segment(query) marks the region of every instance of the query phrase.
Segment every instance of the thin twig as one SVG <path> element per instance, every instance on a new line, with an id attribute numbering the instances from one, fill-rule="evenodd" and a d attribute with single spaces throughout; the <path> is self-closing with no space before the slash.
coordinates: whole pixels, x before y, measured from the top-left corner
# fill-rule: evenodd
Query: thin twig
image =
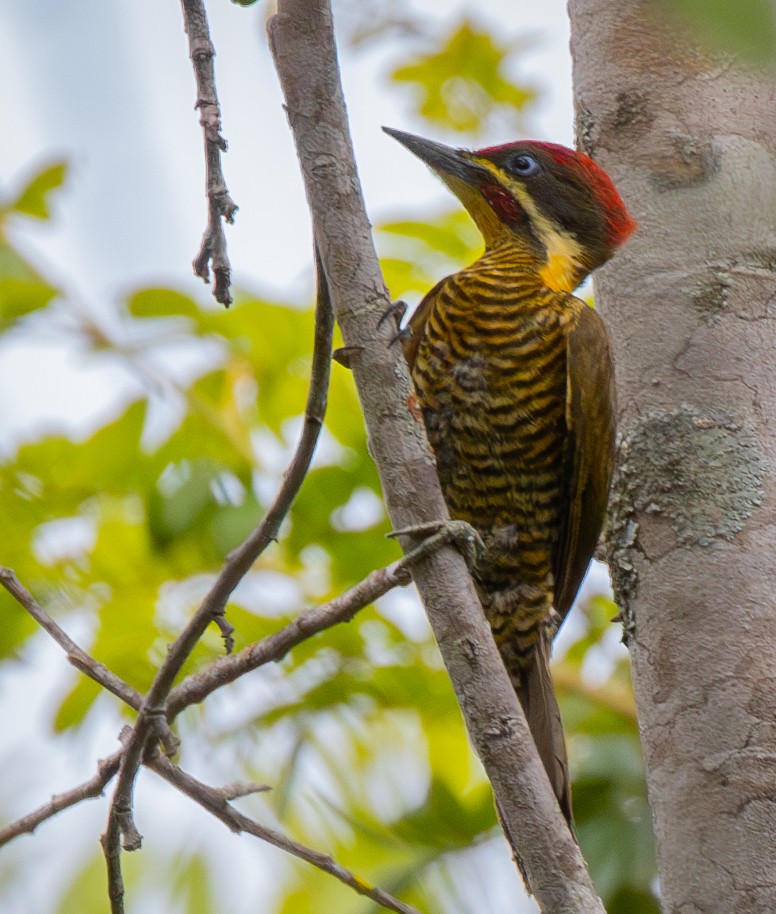
<path id="1" fill-rule="evenodd" d="M 191 704 L 199 703 L 214 691 L 234 681 L 243 675 L 268 663 L 280 660 L 293 648 L 314 635 L 339 623 L 350 621 L 356 613 L 397 586 L 404 586 L 411 581 L 406 570 L 408 563 L 406 558 L 389 566 L 374 571 L 352 588 L 324 604 L 304 611 L 288 625 L 259 641 L 248 646 L 235 655 L 219 658 L 203 669 L 190 675 L 170 693 L 167 707 L 170 720 Z"/>
<path id="2" fill-rule="evenodd" d="M 229 793 L 206 785 L 180 769 L 164 757 L 158 756 L 147 760 L 145 764 L 183 793 L 198 803 L 223 822 L 235 833 L 246 832 L 314 866 L 385 908 L 400 914 L 419 914 L 417 909 L 400 901 L 389 894 L 371 885 L 334 861 L 330 856 L 309 848 L 275 830 L 261 824 L 239 812 L 228 801 Z"/>
<path id="3" fill-rule="evenodd" d="M 102 795 L 106 786 L 118 770 L 121 757 L 120 749 L 108 758 L 98 762 L 98 772 L 91 779 L 68 791 L 52 796 L 50 801 L 37 809 L 0 830 L 0 847 L 24 833 L 33 833 L 40 824 L 62 811 L 75 805 L 86 799 L 95 798 Z"/>
<path id="4" fill-rule="evenodd" d="M 19 580 L 12 569 L 0 567 L 0 584 L 15 598 L 66 653 L 68 662 L 85 675 L 119 698 L 136 711 L 140 711 L 144 701 L 144 696 L 74 642 L 67 634 L 41 606 Z M 166 754 L 171 755 L 177 750 L 177 740 L 170 730 L 165 720 L 160 720 L 158 733 Z"/>
<path id="5" fill-rule="evenodd" d="M 396 587 L 411 583 L 410 568 L 457 536 L 447 525 L 431 535 L 400 560 L 390 565 L 373 571 L 353 587 L 324 604 L 304 611 L 291 623 L 263 639 L 248 646 L 235 655 L 220 658 L 196 673 L 191 674 L 170 693 L 167 705 L 168 717 L 170 721 L 189 705 L 201 702 L 215 690 L 268 663 L 278 661 L 300 643 L 337 624 L 350 621 L 356 613 Z"/>
<path id="6" fill-rule="evenodd" d="M 118 677 L 103 664 L 97 661 L 75 643 L 53 619 L 47 614 L 30 593 L 21 583 L 12 569 L 0 566 L 0 584 L 15 598 L 66 653 L 68 662 L 81 672 L 136 710 L 140 710 L 143 700 L 142 694 Z"/>
<path id="7" fill-rule="evenodd" d="M 238 208 L 229 194 L 222 171 L 221 153 L 227 151 L 227 142 L 221 134 L 221 114 L 216 90 L 213 59 L 216 52 L 210 38 L 207 16 L 203 0 L 181 0 L 184 19 L 184 25 L 189 41 L 190 56 L 193 63 L 198 95 L 196 106 L 200 112 L 200 121 L 205 139 L 206 181 L 208 204 L 208 222 L 199 252 L 193 263 L 194 273 L 208 283 L 210 276 L 208 269 L 212 266 L 214 277 L 213 294 L 217 301 L 227 306 L 232 302 L 230 286 L 231 268 L 226 249 L 226 242 L 222 219 L 231 224 Z"/>
<path id="8" fill-rule="evenodd" d="M 327 401 L 334 320 L 325 275 L 319 267 L 318 274 L 314 347 L 311 375 L 302 434 L 284 479 L 273 503 L 262 520 L 241 546 L 232 552 L 204 600 L 170 648 L 150 687 L 133 729 L 127 739 L 103 839 L 103 847 L 109 870 L 113 914 L 123 914 L 123 891 L 120 887 L 120 843 L 123 835 L 125 849 L 133 850 L 140 846 L 140 837 L 132 818 L 132 795 L 134 782 L 145 751 L 147 739 L 157 739 L 165 733 L 166 721 L 165 701 L 180 670 L 209 623 L 217 620 L 230 650 L 232 630 L 224 615 L 226 601 L 263 550 L 277 537 L 279 529 L 306 475 L 322 425 Z"/>
<path id="9" fill-rule="evenodd" d="M 434 539 L 430 538 L 410 554 L 389 566 L 374 571 L 352 588 L 327 603 L 304 612 L 290 624 L 235 655 L 218 659 L 202 670 L 188 677 L 170 693 L 167 705 L 168 720 L 172 719 L 185 708 L 203 700 L 214 691 L 262 665 L 278 660 L 299 643 L 336 624 L 350 620 L 359 611 L 395 587 L 410 583 L 408 567 L 434 547 Z M 87 782 L 64 793 L 54 796 L 49 803 L 0 830 L 0 847 L 21 834 L 34 831 L 43 821 L 85 799 L 100 795 L 118 770 L 123 749 L 99 763 L 99 773 Z M 9 569 L 0 569 L 0 581 L 68 654 L 68 659 L 106 688 L 111 680 L 101 674 L 104 667 L 80 649 L 42 609 Z M 142 704 L 143 696 L 118 679 L 122 687 L 110 689 L 137 710 Z M 265 785 L 237 785 L 221 788 L 228 799 L 267 789 Z"/>
<path id="10" fill-rule="evenodd" d="M 111 906 L 111 914 L 124 914 L 124 888 L 120 852 L 120 827 L 117 817 L 109 820 L 108 827 L 100 839 L 106 861 L 108 881 L 108 893 Z"/>

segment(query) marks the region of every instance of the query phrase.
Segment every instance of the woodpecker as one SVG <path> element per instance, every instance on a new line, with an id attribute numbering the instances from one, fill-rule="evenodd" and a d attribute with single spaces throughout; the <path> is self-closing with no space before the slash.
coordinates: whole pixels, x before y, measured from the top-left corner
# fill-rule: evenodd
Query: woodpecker
<path id="1" fill-rule="evenodd" d="M 600 315 L 572 293 L 591 272 L 608 260 L 637 227 L 607 174 L 586 155 L 552 143 L 524 141 L 472 151 L 456 149 L 394 129 L 383 128 L 432 169 L 458 198 L 483 234 L 485 251 L 473 264 L 438 283 L 422 300 L 403 335 L 405 352 L 450 515 L 474 526 L 485 545 L 472 570 L 479 596 L 561 810 L 570 824 L 572 813 L 567 758 L 560 716 L 548 666 L 551 640 L 570 609 L 591 560 L 604 520 L 614 459 L 615 412 L 612 364 L 607 334 Z"/>

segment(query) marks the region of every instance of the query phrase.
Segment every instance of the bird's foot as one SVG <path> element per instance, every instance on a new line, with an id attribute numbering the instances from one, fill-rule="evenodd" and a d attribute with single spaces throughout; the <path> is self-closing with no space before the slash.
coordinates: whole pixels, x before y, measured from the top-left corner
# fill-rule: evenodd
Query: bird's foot
<path id="1" fill-rule="evenodd" d="M 481 537 L 472 525 L 465 521 L 449 519 L 445 521 L 434 521 L 411 526 L 393 531 L 386 535 L 390 538 L 397 538 L 406 536 L 422 540 L 419 545 L 406 554 L 406 558 L 415 561 L 424 558 L 443 545 L 451 544 L 457 548 L 466 562 L 470 572 L 476 567 L 485 548 Z"/>
<path id="2" fill-rule="evenodd" d="M 397 300 L 389 305 L 382 314 L 377 324 L 378 330 L 386 320 L 391 320 L 395 323 L 396 333 L 389 345 L 394 346 L 397 342 L 404 343 L 411 337 L 413 331 L 408 327 L 402 327 L 401 325 L 408 308 L 407 304 L 402 300 Z"/>

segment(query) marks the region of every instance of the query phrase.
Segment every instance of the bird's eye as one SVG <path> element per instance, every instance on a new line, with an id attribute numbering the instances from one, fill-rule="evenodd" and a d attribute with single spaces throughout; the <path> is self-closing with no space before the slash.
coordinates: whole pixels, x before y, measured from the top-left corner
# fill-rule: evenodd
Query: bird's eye
<path id="1" fill-rule="evenodd" d="M 526 177 L 530 176 L 538 172 L 540 167 L 538 163 L 532 156 L 525 154 L 519 154 L 512 159 L 509 166 L 511 171 L 519 176 Z"/>

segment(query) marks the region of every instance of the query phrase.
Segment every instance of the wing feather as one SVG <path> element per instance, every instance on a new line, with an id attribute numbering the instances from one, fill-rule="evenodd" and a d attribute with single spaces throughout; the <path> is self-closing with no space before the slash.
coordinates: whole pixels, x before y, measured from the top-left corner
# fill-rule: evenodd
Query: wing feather
<path id="1" fill-rule="evenodd" d="M 565 471 L 567 483 L 564 518 L 555 561 L 555 608 L 563 621 L 568 612 L 589 566 L 605 519 L 615 451 L 615 400 L 613 368 L 608 337 L 602 319 L 592 308 L 585 305 L 579 310 L 579 319 L 567 335 L 567 378 Z"/>

